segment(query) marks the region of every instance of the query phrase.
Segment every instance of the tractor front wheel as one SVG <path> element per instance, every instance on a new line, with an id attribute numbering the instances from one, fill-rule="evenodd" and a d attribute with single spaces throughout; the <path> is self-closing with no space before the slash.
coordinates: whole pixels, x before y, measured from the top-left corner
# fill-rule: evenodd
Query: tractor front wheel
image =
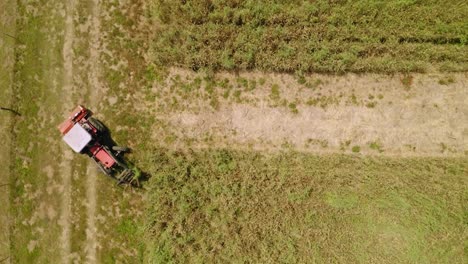
<path id="1" fill-rule="evenodd" d="M 90 117 L 88 120 L 90 124 L 96 128 L 98 132 L 103 133 L 107 132 L 107 130 L 105 126 L 104 126 L 102 122 L 97 119 L 93 117 Z"/>

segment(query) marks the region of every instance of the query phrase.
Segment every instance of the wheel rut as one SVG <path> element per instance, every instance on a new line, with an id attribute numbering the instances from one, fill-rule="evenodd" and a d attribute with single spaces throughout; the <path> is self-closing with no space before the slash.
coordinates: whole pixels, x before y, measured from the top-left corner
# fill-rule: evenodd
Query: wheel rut
<path id="1" fill-rule="evenodd" d="M 86 263 L 97 263 L 97 248 L 98 244 L 97 237 L 96 216 L 97 202 L 97 196 L 96 189 L 98 173 L 95 165 L 91 160 L 87 166 L 86 194 L 87 208 L 86 235 L 87 239 L 86 254 Z M 100 21 L 99 19 L 100 9 L 98 0 L 92 0 L 91 17 L 91 23 L 89 45 L 90 65 L 89 82 L 90 84 L 88 106 L 93 109 L 98 109 L 99 106 L 97 100 L 101 87 L 99 79 L 99 74 L 100 70 L 99 65 L 99 51 Z"/>
<path id="2" fill-rule="evenodd" d="M 60 237 L 63 263 L 70 263 L 71 243 L 72 197 L 72 172 L 71 164 L 73 157 L 70 151 L 64 144 L 60 145 L 62 155 L 62 159 L 59 166 L 60 168 L 62 177 L 63 193 L 60 206 L 60 215 L 59 222 L 62 227 L 62 233 Z M 73 17 L 73 15 L 75 8 L 75 0 L 70 0 L 65 3 L 65 11 L 66 15 L 65 20 L 65 24 L 64 41 L 62 53 L 64 70 L 63 71 L 63 88 L 62 92 L 63 104 L 62 109 L 64 113 L 68 113 L 69 109 L 72 104 L 72 96 L 74 92 L 73 77 L 73 44 L 75 36 Z"/>

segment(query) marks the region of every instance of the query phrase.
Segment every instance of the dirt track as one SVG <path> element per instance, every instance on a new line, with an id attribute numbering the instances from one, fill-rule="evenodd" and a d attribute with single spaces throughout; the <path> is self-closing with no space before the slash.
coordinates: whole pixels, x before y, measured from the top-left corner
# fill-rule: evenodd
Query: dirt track
<path id="1" fill-rule="evenodd" d="M 62 255 L 62 263 L 70 263 L 71 245 L 71 221 L 72 217 L 71 192 L 72 188 L 71 183 L 72 174 L 73 172 L 71 168 L 73 157 L 69 150 L 63 145 L 61 145 L 62 155 L 63 158 L 60 164 L 60 166 L 63 182 L 63 188 L 64 190 L 60 208 L 60 223 L 62 227 L 61 245 L 63 250 Z M 63 101 L 62 110 L 65 114 L 69 109 L 68 105 L 73 104 L 71 96 L 72 97 L 74 92 L 73 79 L 73 42 L 75 37 L 74 32 L 73 16 L 75 7 L 74 0 L 70 0 L 65 2 L 65 10 L 66 14 L 65 21 L 65 29 L 63 49 L 62 54 L 64 62 L 64 75 L 63 79 L 64 81 L 62 95 Z"/>
<path id="2" fill-rule="evenodd" d="M 100 23 L 99 18 L 100 10 L 99 1 L 93 0 L 91 7 L 91 13 L 90 44 L 90 72 L 88 77 L 90 82 L 89 93 L 89 107 L 97 111 L 99 110 L 98 106 L 99 98 L 101 95 L 100 90 L 103 88 L 99 81 L 100 74 L 99 57 L 99 53 L 100 47 L 99 43 L 100 31 Z M 87 223 L 86 234 L 87 238 L 86 255 L 86 259 L 87 263 L 97 263 L 97 258 L 96 254 L 97 246 L 97 234 L 96 219 L 97 201 L 96 186 L 97 182 L 95 178 L 99 177 L 96 169 L 96 165 L 89 160 L 87 168 L 86 190 L 87 210 Z"/>
<path id="3" fill-rule="evenodd" d="M 314 88 L 307 88 L 290 75 L 251 73 L 244 73 L 237 76 L 225 73 L 219 75 L 219 79 L 228 78 L 232 84 L 239 77 L 249 80 L 267 79 L 266 83 L 250 92 L 242 92 L 241 103 L 222 99 L 218 109 L 214 110 L 206 99 L 193 99 L 181 110 L 171 110 L 164 114 L 154 114 L 169 124 L 168 134 L 176 135 L 180 144 L 189 141 L 202 147 L 208 143 L 200 138 L 211 138 L 216 146 L 234 146 L 264 150 L 291 148 L 301 151 L 322 153 L 327 152 L 352 152 L 352 146 L 359 146 L 359 153 L 373 155 L 408 156 L 464 156 L 468 148 L 468 92 L 465 74 L 452 74 L 453 84 L 439 84 L 446 77 L 445 73 L 428 75 L 414 74 L 412 84 L 407 87 L 401 81 L 402 76 L 368 75 L 349 74 L 344 76 L 331 76 L 314 74 L 311 78 L 320 80 L 321 84 Z M 194 73 L 174 68 L 172 76 L 178 75 L 189 82 L 197 77 Z M 168 87 L 172 84 L 168 77 L 166 88 L 155 86 L 154 91 L 166 90 L 169 102 L 171 94 Z M 278 84 L 280 99 L 272 100 L 271 87 Z M 295 103 L 295 112 L 289 106 L 276 103 L 283 100 Z M 160 137 L 161 130 L 154 126 L 154 138 Z M 153 109 L 161 105 L 161 102 L 156 102 Z"/>

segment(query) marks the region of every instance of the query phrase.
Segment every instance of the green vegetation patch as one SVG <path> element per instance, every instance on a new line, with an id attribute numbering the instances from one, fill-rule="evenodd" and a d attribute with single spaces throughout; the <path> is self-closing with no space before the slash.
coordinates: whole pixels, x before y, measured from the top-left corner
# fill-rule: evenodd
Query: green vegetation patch
<path id="1" fill-rule="evenodd" d="M 14 68 L 13 66 L 11 107 L 22 115 L 14 117 L 11 132 L 12 147 L 10 155 L 10 165 L 11 175 L 9 179 L 10 190 L 10 223 L 10 253 L 9 260 L 13 263 L 50 263 L 57 262 L 60 257 L 60 252 L 56 250 L 49 250 L 58 248 L 61 226 L 41 215 L 41 211 L 48 207 L 54 209 L 59 208 L 60 204 L 57 194 L 48 192 L 51 182 L 60 182 L 61 177 L 56 166 L 57 160 L 61 155 L 60 149 L 54 138 L 58 135 L 56 128 L 59 119 L 55 119 L 62 110 L 58 102 L 62 102 L 61 94 L 57 92 L 57 87 L 63 86 L 62 79 L 63 74 L 59 68 L 63 65 L 61 49 L 63 41 L 63 17 L 56 12 L 50 12 L 56 4 L 52 1 L 45 3 L 36 2 L 32 3 L 17 2 L 15 9 L 16 17 L 8 18 L 16 21 L 16 30 L 14 38 L 9 37 L 9 44 L 14 46 Z M 42 4 L 44 8 L 37 8 Z M 43 154 L 46 152 L 54 155 Z M 51 164 L 47 168 L 45 164 Z"/>
<path id="2" fill-rule="evenodd" d="M 149 185 L 145 230 L 147 245 L 147 261 L 151 263 L 219 262 L 300 263 L 324 262 L 429 263 L 436 258 L 439 263 L 461 263 L 464 256 L 465 235 L 467 202 L 466 183 L 467 164 L 463 159 L 363 157 L 347 155 L 313 156 L 291 152 L 268 155 L 252 152 L 213 150 L 187 153 L 173 152 L 157 149 L 152 159 L 154 164 Z"/>
<path id="3" fill-rule="evenodd" d="M 267 71 L 292 72 L 397 72 L 424 71 L 434 66 L 437 70 L 450 71 L 468 71 L 467 47 L 468 25 L 466 13 L 468 3 L 462 0 L 436 1 L 393 0 L 389 1 L 360 0 L 356 1 L 306 1 L 294 0 L 274 1 L 230 0 L 226 1 L 216 0 L 183 1 L 153 0 L 152 14 L 157 24 L 152 46 L 155 62 L 160 65 L 173 65 L 182 66 L 196 70 L 202 68 L 233 70 L 257 69 Z"/>

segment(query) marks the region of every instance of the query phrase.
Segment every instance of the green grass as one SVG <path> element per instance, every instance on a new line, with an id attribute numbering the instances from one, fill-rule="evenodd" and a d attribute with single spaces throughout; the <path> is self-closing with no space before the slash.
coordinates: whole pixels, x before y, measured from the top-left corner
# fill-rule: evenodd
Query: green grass
<path id="1" fill-rule="evenodd" d="M 353 151 L 351 152 L 358 153 L 359 153 L 361 149 L 360 146 L 356 146 L 358 145 L 354 146 L 353 146 L 351 150 Z"/>
<path id="2" fill-rule="evenodd" d="M 297 113 L 299 112 L 297 108 L 297 104 L 293 102 L 292 102 L 288 104 L 288 107 L 291 112 L 295 114 L 299 114 Z"/>
<path id="3" fill-rule="evenodd" d="M 62 85 L 62 72 L 55 69 L 62 66 L 62 56 L 61 51 L 63 38 L 59 34 L 63 29 L 63 18 L 56 14 L 51 14 L 50 10 L 55 3 L 49 2 L 32 14 L 30 8 L 38 3 L 28 5 L 18 2 L 16 8 L 16 38 L 14 55 L 15 59 L 13 79 L 13 89 L 12 107 L 21 113 L 21 117 L 14 117 L 12 133 L 11 170 L 10 184 L 13 188 L 10 193 L 10 201 L 11 205 L 10 216 L 11 221 L 10 226 L 10 260 L 14 263 L 34 263 L 57 262 L 60 256 L 60 251 L 51 251 L 50 248 L 59 248 L 59 239 L 61 229 L 59 225 L 53 224 L 44 218 L 37 218 L 41 206 L 59 207 L 60 201 L 56 199 L 57 193 L 47 194 L 46 189 L 52 180 L 58 183 L 61 179 L 56 158 L 52 163 L 52 156 L 43 154 L 46 149 L 49 153 L 61 153 L 58 144 L 51 144 L 51 135 L 57 135 L 56 125 L 57 120 L 48 117 L 57 117 L 60 110 L 61 95 L 55 90 Z M 45 164 L 50 164 L 49 168 L 56 172 L 50 178 L 45 174 Z M 31 241 L 37 241 L 37 246 L 30 252 L 27 247 Z M 36 230 L 47 230 L 43 234 L 39 234 Z M 50 35 L 59 36 L 53 39 L 49 38 Z M 29 225 L 25 226 L 27 221 L 31 221 Z"/>
<path id="4" fill-rule="evenodd" d="M 443 78 L 442 78 L 437 82 L 442 85 L 447 85 L 451 84 L 455 82 L 454 78 L 451 76 L 447 76 Z"/>
<path id="5" fill-rule="evenodd" d="M 464 159 L 359 157 L 343 155 L 317 156 L 288 152 L 270 155 L 222 150 L 182 153 L 158 149 L 154 151 L 152 175 L 149 185 L 145 230 L 147 245 L 146 261 L 153 263 L 217 262 L 290 263 L 372 263 L 430 263 L 435 260 L 439 263 L 463 263 L 464 256 L 467 202 L 466 181 L 467 165 Z"/>
<path id="6" fill-rule="evenodd" d="M 380 153 L 382 153 L 384 151 L 383 147 L 380 142 L 376 141 L 369 143 L 369 147 L 373 150 L 378 151 Z"/>
<path id="7" fill-rule="evenodd" d="M 465 11 L 468 7 L 468 3 L 462 0 L 438 1 L 393 0 L 389 1 L 360 0 L 356 1 L 307 1 L 295 0 L 275 1 L 231 0 L 227 1 L 215 0 L 185 1 L 152 0 L 152 15 L 158 24 L 152 44 L 156 65 L 175 65 L 193 69 L 208 68 L 216 70 L 245 70 L 254 69 L 266 71 L 289 72 L 382 72 L 386 73 L 399 72 L 419 72 L 434 68 L 444 71 L 468 71 L 468 60 L 464 54 L 468 53 L 468 23 Z"/>
<path id="8" fill-rule="evenodd" d="M 12 187 L 10 179 L 12 177 L 11 169 L 13 162 L 11 158 L 11 150 L 14 146 L 11 143 L 11 129 L 14 116 L 10 113 L 6 111 L 0 110 L 0 137 L 2 140 L 2 148 L 0 152 L 0 164 L 2 164 L 2 169 L 0 173 L 0 260 L 10 256 L 10 225 L 11 219 L 10 210 L 10 194 Z M 14 57 L 15 39 L 2 34 L 0 38 L 0 61 L 3 61 L 0 65 L 0 107 L 11 107 L 13 95 L 12 87 L 14 85 L 12 76 L 14 64 Z M 12 18 L 16 12 L 16 3 L 12 1 L 8 2 L 2 2 L 0 10 L 0 27 L 4 33 L 8 33 L 12 36 L 16 36 L 16 24 Z"/>
<path id="9" fill-rule="evenodd" d="M 64 19 L 61 11 L 56 12 L 57 0 L 41 3 L 17 3 L 17 39 L 14 56 L 15 57 L 12 107 L 20 112 L 22 116 L 15 119 L 12 136 L 13 146 L 10 185 L 14 186 L 10 195 L 11 213 L 11 254 L 10 258 L 12 263 L 60 263 L 62 259 L 61 241 L 62 226 L 58 223 L 61 212 L 62 192 L 59 188 L 63 181 L 63 168 L 59 166 L 63 152 L 59 133 L 56 128 L 63 117 L 64 109 L 74 106 L 65 104 L 64 98 L 69 98 L 75 102 L 87 103 L 89 98 L 85 92 L 89 89 L 87 66 L 74 65 L 74 80 L 81 80 L 78 95 L 64 89 L 63 55 Z M 121 189 L 115 187 L 115 182 L 99 174 L 98 184 L 99 196 L 99 215 L 106 215 L 102 207 L 109 208 L 119 201 L 118 208 L 125 218 L 109 217 L 103 225 L 98 227 L 105 237 L 99 237 L 101 246 L 98 252 L 98 261 L 105 262 L 111 258 L 118 262 L 128 262 L 127 257 L 119 247 L 124 247 L 130 251 L 136 250 L 143 251 L 137 242 L 142 235 L 135 232 L 138 220 L 134 207 L 142 208 L 134 203 L 130 204 L 129 199 L 138 200 L 133 197 L 124 197 Z M 86 236 L 86 205 L 83 201 L 86 182 L 82 177 L 74 177 L 70 180 L 72 184 L 71 221 L 71 250 L 80 260 L 85 258 L 87 243 Z M 75 58 L 88 59 L 89 43 L 89 33 L 75 30 L 75 37 L 73 41 Z M 115 41 L 109 44 L 124 51 L 130 65 L 139 64 L 138 68 L 134 67 L 137 80 L 145 80 L 141 61 L 135 62 L 139 57 L 134 54 L 128 54 L 136 48 L 117 46 L 125 43 L 121 38 L 110 38 Z M 115 87 L 127 77 L 110 69 L 102 74 L 109 88 L 108 95 L 114 95 L 118 91 Z M 89 160 L 86 156 L 73 155 L 73 161 L 69 163 L 73 175 L 85 175 Z M 134 124 L 139 121 L 141 130 L 147 118 L 126 115 L 115 117 L 127 123 Z M 89 3 L 75 5 L 75 10 L 81 18 L 89 17 Z M 129 129 L 116 134 L 119 139 L 129 139 L 127 134 L 137 134 Z M 58 215 L 53 219 L 48 219 L 44 212 L 50 206 Z M 133 87 L 145 87 L 141 85 L 129 85 L 124 92 L 126 96 Z M 109 22 L 115 27 L 115 20 L 100 24 L 105 31 Z M 28 246 L 32 242 L 37 242 L 35 249 L 30 252 Z M 44 171 L 53 170 L 52 177 Z M 44 156 L 44 151 L 55 154 Z M 149 75 L 148 79 L 160 77 Z M 100 109 L 98 116 L 105 113 Z M 106 62 L 107 57 L 100 62 Z"/>
<path id="10" fill-rule="evenodd" d="M 143 163 L 148 161 L 145 157 L 150 151 L 151 141 L 147 138 L 151 131 L 152 126 L 157 122 L 152 115 L 143 115 L 137 111 L 129 111 L 138 103 L 128 94 L 143 92 L 152 96 L 146 97 L 148 101 L 160 100 L 161 95 L 151 95 L 150 91 L 153 82 L 161 83 L 167 76 L 166 71 L 155 65 L 146 63 L 143 58 L 147 44 L 141 36 L 143 32 L 135 29 L 140 18 L 142 7 L 134 1 L 122 3 L 115 1 L 107 1 L 100 4 L 102 10 L 110 10 L 108 19 L 102 19 L 105 13 L 101 14 L 101 33 L 107 35 L 105 42 L 113 56 L 104 58 L 101 67 L 103 77 L 100 81 L 110 89 L 105 94 L 118 98 L 118 105 L 110 105 L 106 99 L 100 103 L 100 112 L 105 118 L 105 124 L 111 129 L 113 139 L 119 144 L 128 146 L 134 151 L 126 156 L 135 170 L 140 169 L 145 172 Z M 97 223 L 97 227 L 103 236 L 99 238 L 100 248 L 98 252 L 98 262 L 105 263 L 142 263 L 144 248 L 140 227 L 142 226 L 140 213 L 143 207 L 141 189 L 116 187 L 114 180 L 100 174 L 97 182 L 99 207 L 97 214 L 106 216 L 106 221 Z M 177 75 L 170 80 L 171 89 L 176 91 L 167 98 L 166 107 L 170 109 L 180 108 L 187 96 L 191 96 L 200 90 L 202 79 L 196 79 L 189 83 L 184 81 L 183 76 Z M 206 79 L 205 92 L 213 107 L 216 107 L 216 95 Z M 160 143 L 172 144 L 176 139 L 175 135 L 164 135 Z M 121 65 L 117 70 L 102 65 L 118 65 L 120 60 L 128 61 L 125 65 Z M 119 212 L 120 217 L 109 216 L 109 212 Z M 133 10 L 131 14 L 125 12 L 125 10 Z M 129 72 L 135 75 L 130 79 Z M 124 129 L 116 130 L 121 125 Z"/>
<path id="11" fill-rule="evenodd" d="M 273 84 L 271 88 L 270 98 L 273 100 L 278 101 L 280 98 L 280 89 L 278 84 Z"/>

